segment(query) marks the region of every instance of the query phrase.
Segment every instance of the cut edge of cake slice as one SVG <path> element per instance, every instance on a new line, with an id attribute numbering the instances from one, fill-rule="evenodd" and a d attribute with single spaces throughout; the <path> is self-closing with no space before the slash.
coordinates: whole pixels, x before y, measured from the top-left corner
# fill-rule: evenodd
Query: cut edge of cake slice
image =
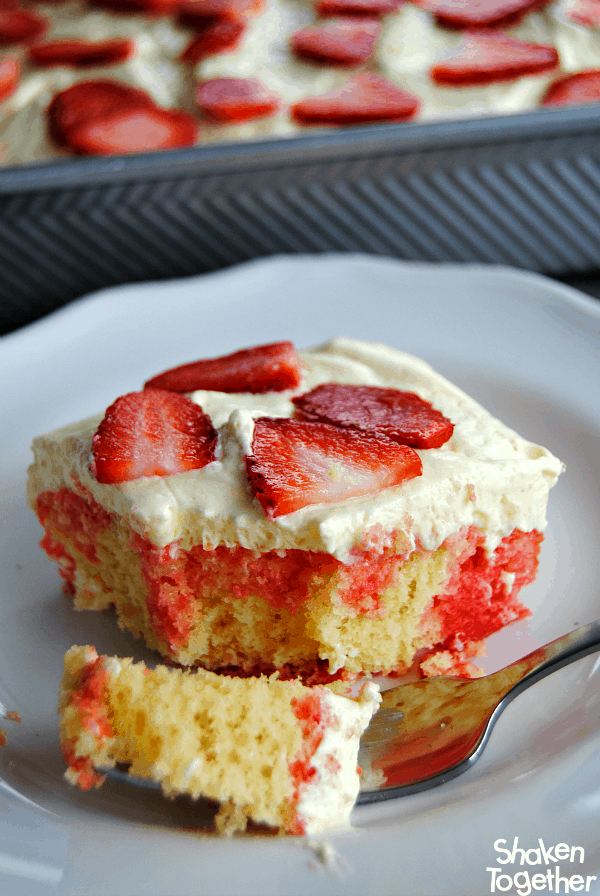
<path id="1" fill-rule="evenodd" d="M 74 646 L 67 652 L 59 699 L 61 747 L 68 766 L 65 776 L 70 783 L 88 791 L 104 782 L 102 771 L 124 762 L 132 775 L 156 782 L 167 796 L 187 795 L 195 799 L 202 797 L 219 801 L 228 817 L 241 816 L 281 829 L 288 834 L 313 835 L 347 823 L 359 790 L 358 750 L 360 737 L 380 703 L 378 688 L 374 683 L 365 683 L 356 699 L 342 696 L 323 686 L 307 687 L 296 681 L 280 681 L 277 677 L 235 678 L 201 670 L 190 672 L 160 665 L 153 669 L 132 659 L 98 655 L 93 646 Z"/>

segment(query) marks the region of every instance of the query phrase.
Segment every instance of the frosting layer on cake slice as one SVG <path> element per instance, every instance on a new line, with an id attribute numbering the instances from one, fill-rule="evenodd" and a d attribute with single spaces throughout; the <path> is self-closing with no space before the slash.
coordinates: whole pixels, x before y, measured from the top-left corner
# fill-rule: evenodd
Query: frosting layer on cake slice
<path id="1" fill-rule="evenodd" d="M 547 493 L 563 467 L 550 452 L 521 438 L 418 358 L 384 346 L 339 338 L 312 352 L 300 353 L 305 369 L 302 385 L 292 392 L 267 393 L 263 395 L 198 391 L 191 394 L 220 432 L 221 460 L 202 469 L 165 478 L 151 477 L 115 486 L 102 485 L 93 476 L 90 464 L 91 441 L 101 417 L 91 418 L 36 439 L 33 446 L 36 462 L 30 471 L 30 495 L 33 501 L 40 492 L 65 486 L 90 495 L 107 511 L 127 521 L 131 528 L 160 548 L 175 542 L 183 549 L 201 544 L 208 549 L 220 545 L 261 551 L 291 548 L 326 551 L 344 562 L 351 561 L 351 550 L 362 547 L 365 532 L 376 526 L 405 538 L 407 546 L 434 549 L 461 527 L 481 523 L 488 549 L 494 549 L 515 526 L 525 531 L 545 528 Z M 422 452 L 423 476 L 399 488 L 333 506 L 309 508 L 277 520 L 267 520 L 248 489 L 243 460 L 251 445 L 254 418 L 293 416 L 292 398 L 325 382 L 383 385 L 411 391 L 430 401 L 454 422 L 454 437 L 439 449 Z"/>

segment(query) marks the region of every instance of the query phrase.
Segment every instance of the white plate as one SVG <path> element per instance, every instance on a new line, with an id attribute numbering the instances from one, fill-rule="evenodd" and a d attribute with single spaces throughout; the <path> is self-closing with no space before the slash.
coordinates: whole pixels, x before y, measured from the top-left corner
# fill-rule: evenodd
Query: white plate
<path id="1" fill-rule="evenodd" d="M 423 794 L 354 810 L 352 831 L 329 837 L 338 857 L 337 867 L 322 864 L 313 848 L 295 838 L 245 838 L 223 841 L 191 831 L 196 815 L 186 804 L 172 806 L 160 796 L 113 783 L 83 795 L 63 781 L 55 711 L 63 652 L 73 643 L 94 643 L 99 650 L 143 654 L 141 646 L 116 630 L 113 617 L 75 612 L 61 593 L 57 571 L 37 546 L 41 530 L 23 498 L 31 437 L 105 407 L 118 395 L 137 388 L 154 372 L 197 357 L 225 353 L 242 346 L 289 338 L 304 348 L 338 334 L 384 342 L 424 357 L 526 437 L 549 446 L 569 467 L 553 492 L 539 578 L 524 597 L 534 611 L 533 619 L 492 640 L 487 671 L 576 626 L 600 617 L 600 450 L 600 304 L 544 278 L 500 268 L 418 265 L 358 256 L 276 258 L 195 279 L 114 289 L 95 295 L 0 341 L 4 450 L 1 478 L 0 681 L 24 724 L 5 724 L 11 742 L 0 751 L 0 892 L 5 896 L 33 896 L 37 894 L 131 896 L 350 894 L 395 894 L 399 896 L 480 896 L 491 891 L 492 866 L 514 876 L 521 866 L 499 864 L 498 838 L 529 848 L 565 843 L 585 849 L 585 863 L 560 861 L 561 877 L 596 875 L 587 892 L 600 894 L 600 662 L 595 655 L 564 669 L 519 697 L 501 717 L 482 760 L 469 772 L 448 785 Z M 549 869 L 524 865 L 531 874 Z"/>

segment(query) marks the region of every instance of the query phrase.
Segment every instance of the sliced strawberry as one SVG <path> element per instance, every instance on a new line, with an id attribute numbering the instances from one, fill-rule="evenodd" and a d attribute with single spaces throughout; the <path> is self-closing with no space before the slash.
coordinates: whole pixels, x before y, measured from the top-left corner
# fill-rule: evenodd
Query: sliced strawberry
<path id="1" fill-rule="evenodd" d="M 198 406 L 185 397 L 172 392 L 150 389 L 121 396 L 108 408 L 92 441 L 93 473 L 100 483 L 117 483 L 149 476 L 165 476 L 203 467 L 214 460 L 217 436 L 209 417 Z"/>
<path id="2" fill-rule="evenodd" d="M 459 29 L 492 27 L 507 27 L 516 25 L 526 16 L 547 6 L 551 0 L 415 0 L 417 5 L 433 14 L 438 24 L 451 29 Z"/>
<path id="3" fill-rule="evenodd" d="M 565 15 L 567 19 L 585 27 L 592 29 L 600 28 L 600 4 L 599 0 L 573 0 L 565 10 Z"/>
<path id="4" fill-rule="evenodd" d="M 600 27 L 600 4 L 599 0 L 573 0 L 565 10 L 565 16 L 571 21 L 588 28 L 593 29 Z"/>
<path id="5" fill-rule="evenodd" d="M 558 53 L 554 47 L 527 42 L 510 37 L 500 32 L 496 32 L 491 31 L 473 31 L 465 34 L 455 56 L 436 65 L 430 71 L 431 78 L 440 85 L 455 86 L 471 86 L 511 80 L 525 75 L 539 73 L 552 70 L 558 65 Z"/>
<path id="6" fill-rule="evenodd" d="M 572 75 L 565 76 L 558 79 L 551 84 L 541 102 L 542 106 L 550 107 L 577 104 L 600 103 L 600 70 L 586 70 Z"/>
<path id="7" fill-rule="evenodd" d="M 255 421 L 251 455 L 246 457 L 246 468 L 252 490 L 268 518 L 272 519 L 314 504 L 331 504 L 350 498 L 373 494 L 421 475 L 422 465 L 419 456 L 410 448 L 397 444 L 385 436 L 345 429 L 322 423 L 311 423 L 285 418 L 276 419 L 263 417 Z"/>
<path id="8" fill-rule="evenodd" d="M 236 122 L 270 116 L 279 108 L 280 100 L 276 94 L 269 90 L 257 79 L 233 78 L 217 78 L 202 82 L 197 88 L 196 103 L 206 117 L 221 122 Z"/>
<path id="9" fill-rule="evenodd" d="M 101 9 L 106 9 L 116 13 L 122 13 L 127 15 L 143 13 L 148 16 L 156 17 L 173 15 L 176 11 L 178 6 L 178 0 L 88 0 L 90 6 Z"/>
<path id="10" fill-rule="evenodd" d="M 377 122 L 403 121 L 414 117 L 420 106 L 419 99 L 381 76 L 370 73 L 361 73 L 349 79 L 342 87 L 318 96 L 305 98 L 292 107 L 292 118 L 300 124 L 337 125 L 348 125 Z"/>
<path id="11" fill-rule="evenodd" d="M 41 37 L 47 29 L 48 25 L 47 20 L 28 10 L 18 8 L 12 9 L 0 8 L 0 45 L 11 45 L 31 43 Z"/>
<path id="12" fill-rule="evenodd" d="M 153 108 L 154 104 L 149 95 L 143 91 L 111 80 L 98 80 L 81 82 L 55 95 L 48 109 L 51 136 L 60 146 L 68 146 L 66 135 L 88 121 L 116 111 L 128 111 L 143 108 Z"/>
<path id="13" fill-rule="evenodd" d="M 369 432 L 383 434 L 398 443 L 416 448 L 438 448 L 450 439 L 454 428 L 451 422 L 428 402 L 413 393 L 391 388 L 326 383 L 305 394 L 292 399 L 296 409 L 296 416 L 302 420 L 324 422 L 334 425 Z"/>
<path id="14" fill-rule="evenodd" d="M 265 0 L 183 0 L 178 7 L 178 21 L 181 26 L 201 30 L 216 19 L 221 20 L 236 20 L 255 15 L 263 10 Z"/>
<path id="15" fill-rule="evenodd" d="M 153 106 L 144 108 L 112 111 L 69 130 L 66 135 L 67 146 L 75 152 L 87 155 L 107 155 L 191 147 L 197 142 L 199 134 L 199 122 L 187 112 L 175 110 L 167 110 Z"/>
<path id="16" fill-rule="evenodd" d="M 0 102 L 2 102 L 10 96 L 14 91 L 20 79 L 21 65 L 19 57 L 15 54 L 10 54 L 0 60 Z"/>
<path id="17" fill-rule="evenodd" d="M 317 14 L 322 17 L 337 16 L 372 16 L 377 17 L 395 12 L 402 6 L 404 0 L 317 0 L 315 7 Z"/>
<path id="18" fill-rule="evenodd" d="M 212 359 L 204 359 L 169 370 L 152 378 L 145 384 L 145 388 L 169 389 L 178 392 L 192 392 L 199 389 L 233 393 L 237 392 L 262 393 L 273 391 L 277 392 L 295 388 L 299 385 L 301 378 L 301 363 L 293 344 L 289 342 L 280 342 L 241 350 L 229 355 Z"/>
<path id="19" fill-rule="evenodd" d="M 135 45 L 132 40 L 124 39 L 113 39 L 95 42 L 82 40 L 72 40 L 66 39 L 43 44 L 37 44 L 29 48 L 28 58 L 31 63 L 39 67 L 68 66 L 73 67 L 116 64 L 125 61 L 133 55 Z"/>
<path id="20" fill-rule="evenodd" d="M 324 24 L 305 27 L 292 36 L 291 45 L 293 52 L 302 57 L 318 62 L 323 62 L 333 65 L 348 66 L 359 65 L 366 61 L 372 54 L 381 29 L 380 23 L 375 18 L 348 16 L 337 18 Z"/>
<path id="21" fill-rule="evenodd" d="M 211 55 L 235 49 L 239 44 L 246 29 L 246 24 L 244 20 L 239 18 L 213 20 L 194 37 L 181 54 L 181 61 L 187 63 L 195 63 Z"/>

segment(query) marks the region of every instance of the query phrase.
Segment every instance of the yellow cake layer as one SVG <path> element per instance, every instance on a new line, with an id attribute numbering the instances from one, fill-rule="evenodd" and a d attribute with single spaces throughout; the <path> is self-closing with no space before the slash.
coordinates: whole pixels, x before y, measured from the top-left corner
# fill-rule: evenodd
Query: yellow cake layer
<path id="1" fill-rule="evenodd" d="M 324 687 L 308 688 L 297 682 L 264 677 L 238 679 L 205 671 L 189 672 L 160 666 L 152 670 L 130 658 L 99 657 L 92 646 L 74 646 L 67 652 L 59 702 L 61 744 L 69 766 L 68 779 L 86 789 L 103 780 L 96 770 L 127 762 L 133 775 L 159 783 L 167 795 L 187 794 L 194 798 L 202 796 L 237 806 L 246 816 L 292 832 L 312 831 L 346 820 L 358 792 L 357 755 L 359 738 L 378 701 L 371 690 L 357 702 L 334 694 Z M 306 801 L 308 788 L 317 785 L 326 789 L 319 819 Z M 318 753 L 322 746 L 340 768 L 330 783 L 325 780 L 329 772 L 320 768 Z M 304 780 L 312 762 L 315 767 L 308 783 Z"/>

